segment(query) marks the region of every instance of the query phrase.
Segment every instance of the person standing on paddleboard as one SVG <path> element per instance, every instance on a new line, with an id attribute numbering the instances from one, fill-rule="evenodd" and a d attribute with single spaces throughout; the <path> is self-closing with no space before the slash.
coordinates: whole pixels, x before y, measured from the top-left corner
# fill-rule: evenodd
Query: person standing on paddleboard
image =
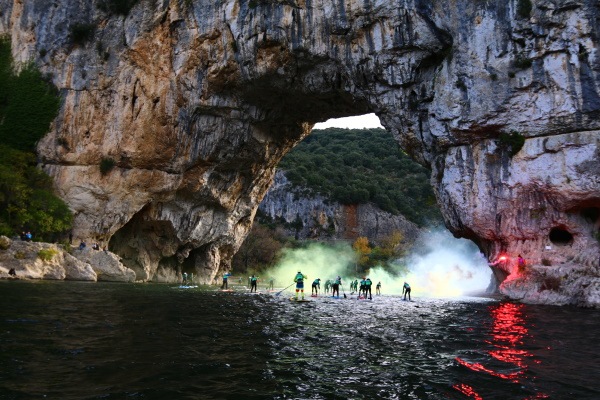
<path id="1" fill-rule="evenodd" d="M 402 294 L 404 295 L 404 299 L 405 301 L 408 294 L 408 298 L 410 302 L 411 301 L 411 297 L 410 292 L 411 294 L 411 289 L 410 285 L 406 282 L 405 283 L 404 281 Z"/>
<path id="2" fill-rule="evenodd" d="M 253 274 L 250 278 L 251 288 L 250 292 L 252 293 L 253 291 L 256 292 L 257 290 L 257 283 L 258 277 L 257 277 Z"/>
<path id="3" fill-rule="evenodd" d="M 313 281 L 311 291 L 311 297 L 314 293 L 314 297 L 318 295 L 318 291 L 320 288 L 320 278 L 318 278 Z"/>
<path id="4" fill-rule="evenodd" d="M 223 280 L 222 284 L 221 289 L 226 290 L 228 289 L 228 278 L 231 274 L 227 272 L 223 274 Z"/>
<path id="5" fill-rule="evenodd" d="M 368 299 L 372 300 L 372 292 L 371 290 L 372 282 L 368 276 L 365 280 L 365 288 L 364 292 L 365 296 L 365 300 L 367 297 L 367 291 L 369 295 Z"/>
<path id="6" fill-rule="evenodd" d="M 337 276 L 337 277 L 333 283 L 332 286 L 332 297 L 335 297 L 337 291 L 337 296 L 339 299 L 339 288 L 342 283 L 341 277 L 339 276 Z"/>
<path id="7" fill-rule="evenodd" d="M 366 298 L 366 277 L 363 277 L 360 282 L 359 297 L 357 298 Z"/>
<path id="8" fill-rule="evenodd" d="M 302 300 L 304 300 L 304 280 L 307 279 L 307 276 L 301 273 L 303 272 L 300 271 L 299 270 L 294 279 L 294 282 L 296 282 L 296 290 L 295 299 L 298 300 L 298 292 L 301 291 Z"/>

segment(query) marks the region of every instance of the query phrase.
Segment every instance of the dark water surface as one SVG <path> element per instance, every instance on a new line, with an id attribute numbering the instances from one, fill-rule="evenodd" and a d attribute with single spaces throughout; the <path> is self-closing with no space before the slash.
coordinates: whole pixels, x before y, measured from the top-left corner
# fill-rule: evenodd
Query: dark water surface
<path id="1" fill-rule="evenodd" d="M 396 297 L 377 297 L 372 301 L 319 298 L 309 303 L 291 303 L 286 296 L 256 295 L 175 288 L 170 285 L 4 281 L 0 283 L 0 399 L 400 399 L 600 399 L 600 311 L 566 307 L 532 306 L 481 298 L 443 300 L 419 298 L 407 303 Z"/>

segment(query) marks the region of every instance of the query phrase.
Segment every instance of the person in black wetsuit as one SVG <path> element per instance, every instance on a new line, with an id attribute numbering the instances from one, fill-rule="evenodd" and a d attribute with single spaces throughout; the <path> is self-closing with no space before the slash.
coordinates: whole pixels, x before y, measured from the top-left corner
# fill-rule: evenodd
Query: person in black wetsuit
<path id="1" fill-rule="evenodd" d="M 341 278 L 339 275 L 335 280 L 332 285 L 332 297 L 335 297 L 337 292 L 337 296 L 339 299 L 339 287 L 342 283 Z"/>
<path id="2" fill-rule="evenodd" d="M 318 278 L 313 281 L 311 291 L 311 295 L 318 295 L 318 291 L 320 288 L 320 278 Z"/>
<path id="3" fill-rule="evenodd" d="M 250 278 L 251 288 L 251 294 L 254 290 L 255 293 L 257 290 L 257 283 L 258 277 L 257 277 L 254 275 L 253 274 Z"/>
<path id="4" fill-rule="evenodd" d="M 364 295 L 365 299 L 367 298 L 367 294 L 368 292 L 369 296 L 368 298 L 372 300 L 372 292 L 371 285 L 372 287 L 372 282 L 368 276 L 365 280 L 365 284 Z"/>
<path id="5" fill-rule="evenodd" d="M 410 302 L 411 301 L 411 297 L 410 292 L 411 294 L 411 289 L 410 285 L 406 282 L 404 282 L 402 294 L 404 295 L 404 299 L 405 301 L 408 294 L 408 298 Z"/>

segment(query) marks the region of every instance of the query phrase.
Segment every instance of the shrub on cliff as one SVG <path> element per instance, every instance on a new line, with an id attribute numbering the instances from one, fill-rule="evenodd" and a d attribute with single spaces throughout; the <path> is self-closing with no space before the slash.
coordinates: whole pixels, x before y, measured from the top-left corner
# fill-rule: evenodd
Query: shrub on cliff
<path id="1" fill-rule="evenodd" d="M 38 168 L 34 151 L 36 143 L 48 130 L 51 122 L 57 114 L 59 103 L 56 89 L 43 79 L 39 71 L 30 64 L 17 75 L 13 69 L 9 38 L 0 38 L 0 45 L 0 233 L 10 237 L 24 230 L 32 231 L 36 240 L 52 239 L 55 234 L 69 230 L 72 222 L 72 214 L 64 202 L 53 194 L 51 178 Z"/>
<path id="2" fill-rule="evenodd" d="M 511 157 L 517 154 L 521 150 L 524 145 L 525 141 L 525 137 L 518 132 L 513 130 L 509 133 L 504 132 L 500 135 L 499 139 L 501 147 L 509 151 L 511 156 Z"/>
<path id="3" fill-rule="evenodd" d="M 10 42 L 7 38 L 1 38 L 0 43 L 0 135 L 1 143 L 16 149 L 27 151 L 32 151 L 37 141 L 48 132 L 51 121 L 56 117 L 59 107 L 59 101 L 56 88 L 44 80 L 40 72 L 32 65 L 28 65 L 17 74 L 13 71 Z"/>
<path id="4" fill-rule="evenodd" d="M 43 249 L 39 250 L 37 254 L 38 258 L 39 258 L 44 261 L 51 261 L 54 257 L 54 256 L 58 254 L 58 251 L 54 249 L 50 248 L 48 249 Z"/>

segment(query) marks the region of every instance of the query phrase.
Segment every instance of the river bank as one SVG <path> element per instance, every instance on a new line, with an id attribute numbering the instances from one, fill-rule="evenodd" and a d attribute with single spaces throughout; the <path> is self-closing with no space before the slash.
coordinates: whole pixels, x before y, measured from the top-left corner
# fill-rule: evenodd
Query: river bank
<path id="1" fill-rule="evenodd" d="M 87 247 L 80 249 L 76 247 L 49 243 L 14 240 L 4 236 L 0 236 L 0 279 L 31 279 L 54 280 L 93 281 L 129 282 L 134 282 L 136 276 L 134 271 L 124 266 L 117 255 L 109 251 L 97 250 Z"/>

